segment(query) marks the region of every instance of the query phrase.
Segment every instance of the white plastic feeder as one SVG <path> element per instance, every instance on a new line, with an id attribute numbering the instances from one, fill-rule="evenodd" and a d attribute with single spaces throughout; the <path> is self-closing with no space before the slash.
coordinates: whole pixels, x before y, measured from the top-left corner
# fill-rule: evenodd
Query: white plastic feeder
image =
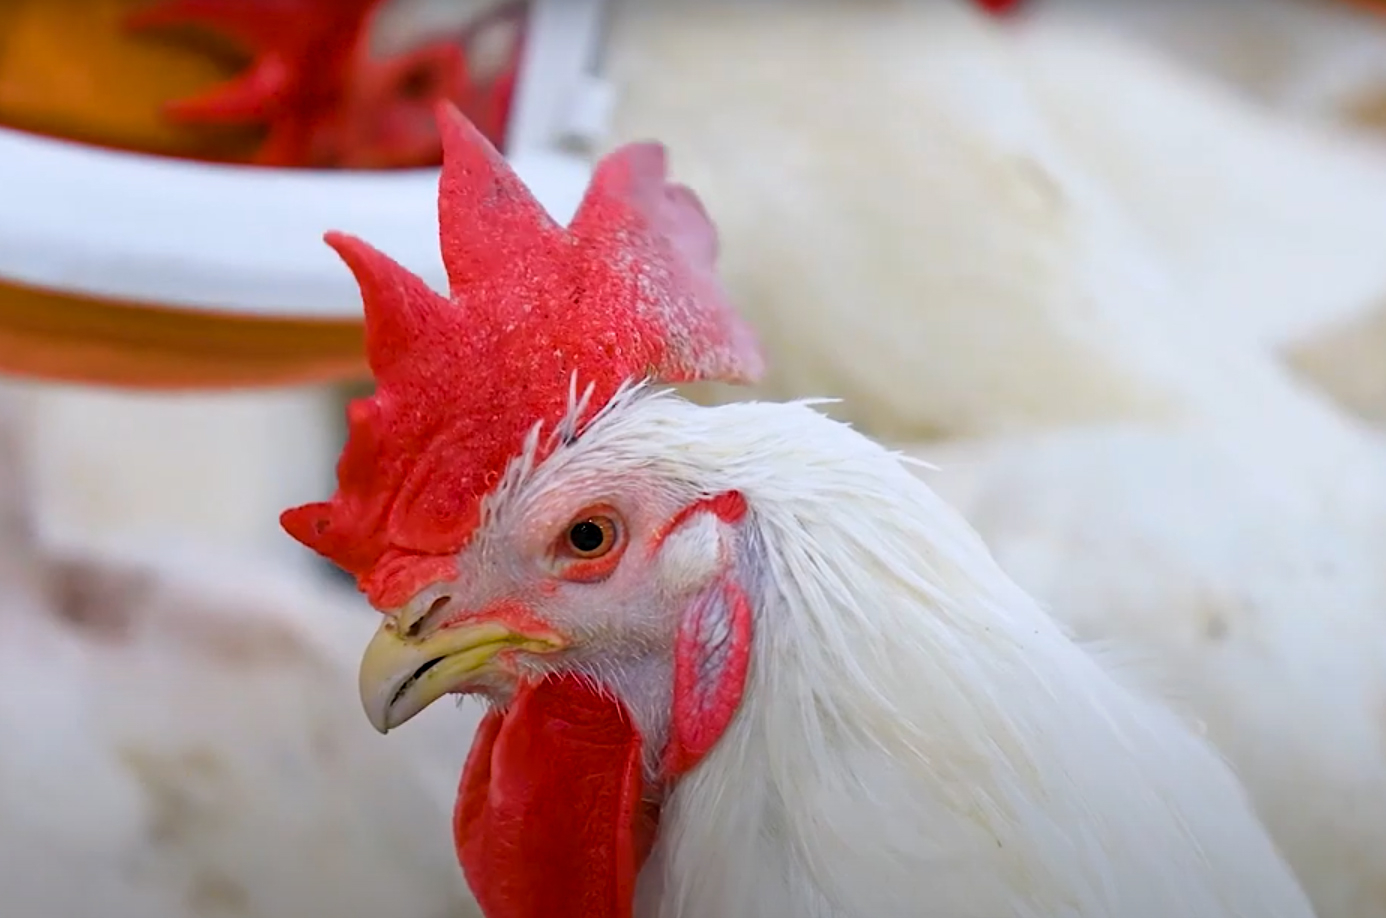
<path id="1" fill-rule="evenodd" d="M 320 237 L 333 228 L 362 236 L 440 289 L 446 289 L 435 222 L 438 170 L 316 171 L 212 164 L 112 151 L 0 128 L 0 280 L 91 298 L 204 310 L 300 318 L 347 318 L 359 315 L 358 293 L 351 277 Z M 602 0 L 534 0 L 506 152 L 516 171 L 555 218 L 566 222 L 576 208 L 591 170 L 583 142 L 601 130 L 608 94 L 593 73 L 602 26 Z"/>

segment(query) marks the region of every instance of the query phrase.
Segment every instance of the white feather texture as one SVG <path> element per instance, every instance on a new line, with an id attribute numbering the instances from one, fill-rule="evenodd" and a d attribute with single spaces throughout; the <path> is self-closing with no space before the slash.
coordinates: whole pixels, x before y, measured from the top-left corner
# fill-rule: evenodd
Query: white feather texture
<path id="1" fill-rule="evenodd" d="M 1081 16 L 1173 56 L 1177 61 L 1219 78 L 1242 95 L 1295 115 L 1300 120 L 1328 123 L 1352 123 L 1366 101 L 1386 89 L 1386 22 L 1365 4 L 1335 0 L 1225 0 L 1214 5 L 1193 0 L 1174 0 L 1159 4 L 1111 4 L 1096 0 L 1036 0 L 1033 7 L 1046 21 Z"/>
<path id="2" fill-rule="evenodd" d="M 452 853 L 449 815 L 470 726 L 453 718 L 423 724 L 401 743 L 386 744 L 365 725 L 353 691 L 353 663 L 373 624 L 368 613 L 293 590 L 240 582 L 85 558 L 55 572 L 62 590 L 85 591 L 86 597 L 57 608 L 49 597 L 24 595 L 8 584 L 0 619 L 0 734 L 0 907 L 8 918 L 314 918 L 318 916 L 441 918 L 476 915 Z"/>
<path id="3" fill-rule="evenodd" d="M 1203 431 L 1157 431 L 1132 427 L 1104 427 L 919 449 L 940 470 L 920 473 L 976 525 L 1003 567 L 1081 638 L 1116 642 L 1155 662 L 1242 777 L 1261 815 L 1312 898 L 1320 918 L 1386 918 L 1386 758 L 1381 714 L 1386 700 L 1386 530 L 1378 511 L 1376 533 L 1349 526 L 1323 494 L 1322 482 L 1269 469 L 1255 450 Z M 1383 506 L 1361 487 L 1364 515 Z"/>
<path id="4" fill-rule="evenodd" d="M 1192 295 L 1166 308 L 1195 307 L 1194 315 L 1207 331 L 1230 341 L 1251 342 L 1280 357 L 1355 412 L 1386 421 L 1386 371 L 1379 356 L 1386 347 L 1386 156 L 1379 139 L 1326 124 L 1306 123 L 1251 102 L 1227 87 L 1113 31 L 1113 23 L 1155 23 L 1220 44 L 1231 58 L 1234 46 L 1258 48 L 1274 67 L 1277 47 L 1284 67 L 1291 68 L 1296 45 L 1335 49 L 1323 73 L 1361 74 L 1364 65 L 1386 74 L 1386 31 L 1379 19 L 1343 3 L 1276 0 L 1203 4 L 1095 4 L 1088 0 L 1038 4 L 1034 16 L 1014 35 L 1014 47 L 1036 104 L 1069 151 L 1114 196 Z"/>
<path id="5" fill-rule="evenodd" d="M 739 490 L 751 506 L 735 567 L 756 608 L 753 666 L 740 712 L 711 754 L 676 786 L 665 806 L 659 841 L 640 879 L 639 918 L 902 918 L 924 914 L 961 918 L 1311 916 L 1308 903 L 1254 815 L 1237 780 L 1215 751 L 1166 706 L 1100 666 L 996 566 L 977 534 L 887 450 L 803 405 L 747 403 L 705 409 L 667 394 L 637 390 L 620 395 L 580 437 L 516 480 L 516 487 L 550 489 L 598 477 L 649 476 L 692 494 Z"/>
<path id="6" fill-rule="evenodd" d="M 997 23 L 965 1 L 848 3 L 628 2 L 614 21 L 607 66 L 619 92 L 612 142 L 656 137 L 670 146 L 674 171 L 703 196 L 724 237 L 724 273 L 731 293 L 766 342 L 771 367 L 761 394 L 779 398 L 828 393 L 844 398 L 835 413 L 875 436 L 904 441 L 1123 419 L 1180 417 L 1239 373 L 1219 369 L 1229 345 L 1287 358 L 1356 411 L 1386 418 L 1381 352 L 1386 323 L 1386 155 L 1359 139 L 1294 123 L 1103 25 L 1132 17 L 1090 0 L 1035 4 L 1012 22 Z M 734 390 L 711 389 L 717 399 L 740 398 Z"/>
<path id="7" fill-rule="evenodd" d="M 7 918 L 359 918 L 479 918 L 453 855 L 450 816 L 458 776 L 473 724 L 439 711 L 388 744 L 364 720 L 355 689 L 357 660 L 379 618 L 358 600 L 269 566 L 142 540 L 121 554 L 59 554 L 35 538 L 29 505 L 34 497 L 20 459 L 35 404 L 0 391 L 0 913 Z"/>

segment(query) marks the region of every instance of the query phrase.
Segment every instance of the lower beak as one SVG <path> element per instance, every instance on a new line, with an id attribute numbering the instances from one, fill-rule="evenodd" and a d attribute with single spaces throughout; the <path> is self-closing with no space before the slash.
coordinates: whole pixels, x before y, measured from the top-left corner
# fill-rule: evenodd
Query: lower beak
<path id="1" fill-rule="evenodd" d="M 481 622 L 448 627 L 423 638 L 413 639 L 402 637 L 394 619 L 387 619 L 374 635 L 363 656 L 359 677 L 361 699 L 370 723 L 382 734 L 402 725 L 439 698 L 473 680 L 486 669 L 496 655 L 507 650 L 527 650 L 541 652 L 555 649 L 559 645 L 551 638 L 522 634 L 495 622 Z"/>

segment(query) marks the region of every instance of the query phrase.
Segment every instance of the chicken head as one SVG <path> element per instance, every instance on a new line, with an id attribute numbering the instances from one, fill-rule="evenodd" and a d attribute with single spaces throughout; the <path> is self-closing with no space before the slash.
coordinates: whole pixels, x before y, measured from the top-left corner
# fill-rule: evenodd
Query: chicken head
<path id="1" fill-rule="evenodd" d="M 650 841 L 660 778 L 694 764 L 727 725 L 745 677 L 751 617 L 729 560 L 745 505 L 735 493 L 706 495 L 647 469 L 609 467 L 610 453 L 568 449 L 599 418 L 651 381 L 752 380 L 762 371 L 758 345 L 725 300 L 715 273 L 716 232 L 691 190 L 667 182 L 664 150 L 656 144 L 629 144 L 603 159 L 569 228 L 554 224 L 490 143 L 450 105 L 439 115 L 445 158 L 439 196 L 442 249 L 451 287 L 448 299 L 359 239 L 329 235 L 363 289 L 368 354 L 378 391 L 349 407 L 349 435 L 332 500 L 286 511 L 281 520 L 290 534 L 346 569 L 385 617 L 361 664 L 361 694 L 370 720 L 382 732 L 398 726 L 445 694 L 480 694 L 492 702 L 463 775 L 456 814 L 458 854 L 478 900 L 491 916 L 629 916 L 638 868 Z"/>
<path id="2" fill-rule="evenodd" d="M 662 789 L 699 761 L 724 732 L 740 701 L 750 655 L 751 613 L 736 557 L 745 504 L 735 491 L 707 498 L 685 491 L 661 473 L 599 468 L 601 452 L 580 448 L 556 455 L 498 501 L 458 560 L 459 576 L 425 589 L 383 622 L 360 668 L 362 699 L 372 723 L 383 732 L 404 722 L 445 693 L 480 693 L 497 706 L 479 735 L 461 787 L 456 822 L 458 850 L 475 885 L 516 878 L 503 897 L 508 909 L 517 901 L 543 897 L 524 911 L 495 914 L 620 915 L 629 907 L 636 874 L 652 839 Z M 555 876 L 546 865 L 543 883 L 508 862 L 517 849 L 532 866 L 571 862 L 565 851 L 584 855 L 582 864 Z"/>

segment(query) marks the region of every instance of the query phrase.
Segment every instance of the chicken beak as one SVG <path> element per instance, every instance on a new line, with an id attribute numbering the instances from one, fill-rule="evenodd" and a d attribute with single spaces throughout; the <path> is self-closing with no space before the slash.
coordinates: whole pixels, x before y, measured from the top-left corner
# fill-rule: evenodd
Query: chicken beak
<path id="1" fill-rule="evenodd" d="M 497 654 L 507 650 L 550 651 L 560 646 L 553 637 L 519 633 L 497 622 L 483 621 L 448 627 L 423 637 L 413 638 L 402 635 L 395 619 L 390 617 L 380 627 L 368 645 L 360 666 L 359 685 L 362 702 L 369 721 L 382 734 L 407 722 L 439 698 L 473 680 L 485 670 Z"/>

